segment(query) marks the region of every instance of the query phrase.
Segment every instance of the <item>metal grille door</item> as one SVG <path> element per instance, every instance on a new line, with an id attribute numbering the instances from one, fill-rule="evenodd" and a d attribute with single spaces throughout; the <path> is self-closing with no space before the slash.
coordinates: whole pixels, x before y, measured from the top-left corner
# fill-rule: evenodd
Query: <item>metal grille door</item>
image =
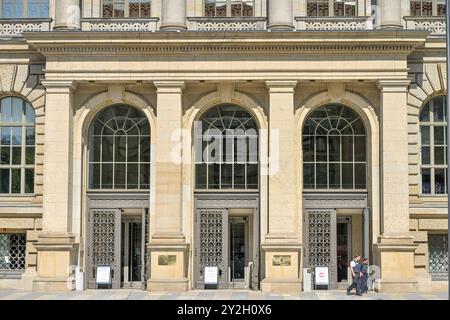
<path id="1" fill-rule="evenodd" d="M 96 287 L 96 267 L 99 265 L 111 265 L 112 271 L 112 288 L 120 288 L 120 279 L 121 259 L 120 246 L 121 224 L 121 211 L 117 209 L 91 209 L 89 213 L 88 224 L 89 235 L 88 258 L 89 265 L 88 272 L 88 288 L 92 289 Z"/>
<path id="2" fill-rule="evenodd" d="M 196 216 L 196 240 L 197 246 L 195 251 L 197 264 L 196 269 L 196 288 L 203 288 L 204 278 L 204 269 L 208 266 L 217 266 L 219 270 L 219 288 L 228 288 L 228 252 L 227 248 L 228 224 L 228 210 L 218 210 L 198 209 Z"/>
<path id="3" fill-rule="evenodd" d="M 333 289 L 337 288 L 337 274 L 336 272 L 337 264 L 336 227 L 336 210 L 306 210 L 304 217 L 304 233 L 305 237 L 304 242 L 304 257 L 305 267 L 314 269 L 314 267 L 328 267 L 330 274 L 330 289 Z M 314 282 L 314 277 L 312 277 L 312 281 Z"/>

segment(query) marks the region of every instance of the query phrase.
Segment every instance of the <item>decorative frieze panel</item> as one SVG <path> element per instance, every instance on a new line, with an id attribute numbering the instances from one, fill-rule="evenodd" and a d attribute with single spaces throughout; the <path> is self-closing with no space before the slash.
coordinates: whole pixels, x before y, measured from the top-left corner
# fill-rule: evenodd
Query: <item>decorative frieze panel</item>
<path id="1" fill-rule="evenodd" d="M 304 195 L 304 208 L 325 209 L 335 208 L 348 209 L 363 209 L 368 206 L 366 194 L 356 195 L 340 195 L 334 198 L 333 196 L 328 194 L 326 195 L 310 194 L 312 195 Z"/>
<path id="2" fill-rule="evenodd" d="M 0 19 L 0 36 L 20 36 L 23 32 L 40 31 L 50 31 L 50 25 L 51 19 L 31 19 L 9 20 L 4 20 Z"/>
<path id="3" fill-rule="evenodd" d="M 423 16 L 421 17 L 405 17 L 406 24 L 406 28 L 410 30 L 424 30 L 431 31 L 435 35 L 444 35 L 446 32 L 446 24 L 445 17 L 435 16 Z"/>
<path id="4" fill-rule="evenodd" d="M 371 17 L 350 17 L 352 18 L 344 17 L 296 17 L 297 31 L 314 30 L 369 30 L 373 29 L 373 23 Z"/>
<path id="5" fill-rule="evenodd" d="M 157 23 L 158 19 L 157 18 L 153 19 L 142 19 L 137 20 L 133 19 L 82 19 L 82 31 L 100 31 L 115 32 L 136 31 L 140 32 L 147 31 L 155 31 L 157 27 Z"/>
<path id="6" fill-rule="evenodd" d="M 202 31 L 244 31 L 265 30 L 266 26 L 266 18 L 238 18 L 240 19 L 232 18 L 216 18 L 212 19 L 210 18 L 206 19 L 202 18 L 188 18 L 189 24 L 189 29 L 193 30 Z"/>

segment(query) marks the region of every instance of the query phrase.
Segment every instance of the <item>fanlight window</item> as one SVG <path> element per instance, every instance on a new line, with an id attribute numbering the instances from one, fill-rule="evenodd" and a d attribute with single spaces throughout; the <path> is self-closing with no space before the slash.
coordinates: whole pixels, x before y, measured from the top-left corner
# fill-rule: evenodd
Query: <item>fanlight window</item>
<path id="1" fill-rule="evenodd" d="M 194 131 L 195 139 L 196 174 L 196 190 L 257 190 L 259 186 L 259 178 L 258 131 L 256 122 L 250 114 L 242 108 L 231 105 L 222 105 L 211 109 L 196 122 Z"/>
<path id="2" fill-rule="evenodd" d="M 89 188 L 93 190 L 148 190 L 150 186 L 150 127 L 147 119 L 144 113 L 133 107 L 124 105 L 116 105 L 105 109 L 97 115 L 90 129 L 89 154 Z"/>
<path id="3" fill-rule="evenodd" d="M 358 114 L 349 108 L 339 105 L 331 105 L 318 108 L 310 115 L 305 124 L 303 132 L 303 165 L 304 189 L 324 189 L 328 190 L 332 189 L 341 190 L 345 189 L 358 190 L 362 190 L 366 189 L 366 172 L 367 168 L 366 149 L 366 132 L 364 124 Z"/>
<path id="4" fill-rule="evenodd" d="M 421 172 L 422 194 L 434 194 L 438 195 L 447 193 L 447 159 L 446 155 L 447 145 L 447 133 L 446 96 L 439 96 L 430 100 L 422 109 L 420 115 L 421 149 Z"/>

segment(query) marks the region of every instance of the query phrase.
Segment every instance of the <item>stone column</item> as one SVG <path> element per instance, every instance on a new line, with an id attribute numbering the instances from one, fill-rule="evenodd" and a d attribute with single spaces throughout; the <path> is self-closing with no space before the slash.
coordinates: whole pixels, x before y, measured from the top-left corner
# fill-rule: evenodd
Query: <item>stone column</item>
<path id="1" fill-rule="evenodd" d="M 377 28 L 380 29 L 403 29 L 402 19 L 403 20 L 401 8 L 401 0 L 378 0 L 378 6 L 376 12 L 378 16 L 376 19 L 378 25 Z"/>
<path id="2" fill-rule="evenodd" d="M 187 28 L 186 23 L 186 0 L 164 0 L 162 3 L 162 10 L 161 25 L 160 29 L 165 30 L 183 30 Z"/>
<path id="3" fill-rule="evenodd" d="M 81 30 L 81 15 L 80 0 L 56 0 L 55 21 L 54 29 L 63 31 L 68 30 L 66 31 L 73 30 Z"/>
<path id="4" fill-rule="evenodd" d="M 71 232 L 72 208 L 72 166 L 73 110 L 73 93 L 75 86 L 72 81 L 44 81 L 43 84 L 46 88 L 46 97 L 44 151 L 43 217 L 43 230 L 35 244 L 38 254 L 38 261 L 37 266 L 38 278 L 34 282 L 34 289 L 48 291 L 65 291 L 74 289 L 74 270 L 77 247 L 74 236 Z"/>
<path id="5" fill-rule="evenodd" d="M 265 83 L 269 91 L 270 106 L 269 123 L 270 148 L 269 153 L 271 164 L 269 172 L 269 203 L 268 234 L 263 241 L 262 247 L 265 263 L 265 277 L 262 282 L 262 291 L 280 293 L 297 293 L 301 291 L 300 272 L 300 247 L 301 243 L 297 229 L 299 216 L 297 205 L 296 157 L 294 109 L 294 95 L 297 81 L 269 81 Z M 289 259 L 290 263 L 280 266 L 274 263 L 275 256 L 283 256 L 285 261 Z"/>
<path id="6" fill-rule="evenodd" d="M 172 140 L 174 136 L 182 127 L 182 92 L 184 88 L 184 81 L 165 81 L 153 83 L 157 90 L 157 105 L 155 167 L 155 200 L 155 220 L 149 249 L 151 254 L 151 278 L 148 282 L 148 291 L 188 291 L 187 267 L 188 249 L 182 227 L 182 163 L 173 158 L 173 151 L 179 142 Z M 170 258 L 172 262 L 168 266 L 164 261 L 169 261 L 169 256 L 175 256 Z"/>
<path id="7" fill-rule="evenodd" d="M 417 282 L 414 278 L 414 252 L 416 247 L 413 242 L 413 238 L 409 232 L 409 213 L 408 150 L 407 105 L 407 90 L 410 80 L 387 80 L 378 82 L 380 93 L 381 171 L 380 179 L 381 183 L 381 234 L 375 247 L 375 262 L 381 269 L 381 279 L 376 280 L 376 291 L 405 292 L 416 290 Z"/>
<path id="8" fill-rule="evenodd" d="M 268 29 L 273 31 L 278 30 L 282 31 L 283 30 L 294 30 L 293 19 L 293 4 L 292 0 L 268 0 Z"/>

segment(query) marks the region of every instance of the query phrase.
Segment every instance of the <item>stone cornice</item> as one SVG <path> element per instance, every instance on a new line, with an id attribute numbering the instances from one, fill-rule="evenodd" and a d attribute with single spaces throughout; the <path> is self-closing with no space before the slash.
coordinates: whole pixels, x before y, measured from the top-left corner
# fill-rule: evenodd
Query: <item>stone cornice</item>
<path id="1" fill-rule="evenodd" d="M 406 55 L 425 43 L 428 32 L 420 31 L 388 31 L 326 32 L 208 32 L 202 33 L 186 31 L 184 32 L 107 32 L 66 32 L 62 33 L 54 32 L 32 32 L 23 34 L 30 45 L 47 56 L 58 55 L 93 55 L 129 55 L 146 53 L 163 55 L 180 54 L 298 54 L 304 55 L 331 54 L 351 55 L 358 54 L 368 55 L 381 54 L 401 54 Z"/>

